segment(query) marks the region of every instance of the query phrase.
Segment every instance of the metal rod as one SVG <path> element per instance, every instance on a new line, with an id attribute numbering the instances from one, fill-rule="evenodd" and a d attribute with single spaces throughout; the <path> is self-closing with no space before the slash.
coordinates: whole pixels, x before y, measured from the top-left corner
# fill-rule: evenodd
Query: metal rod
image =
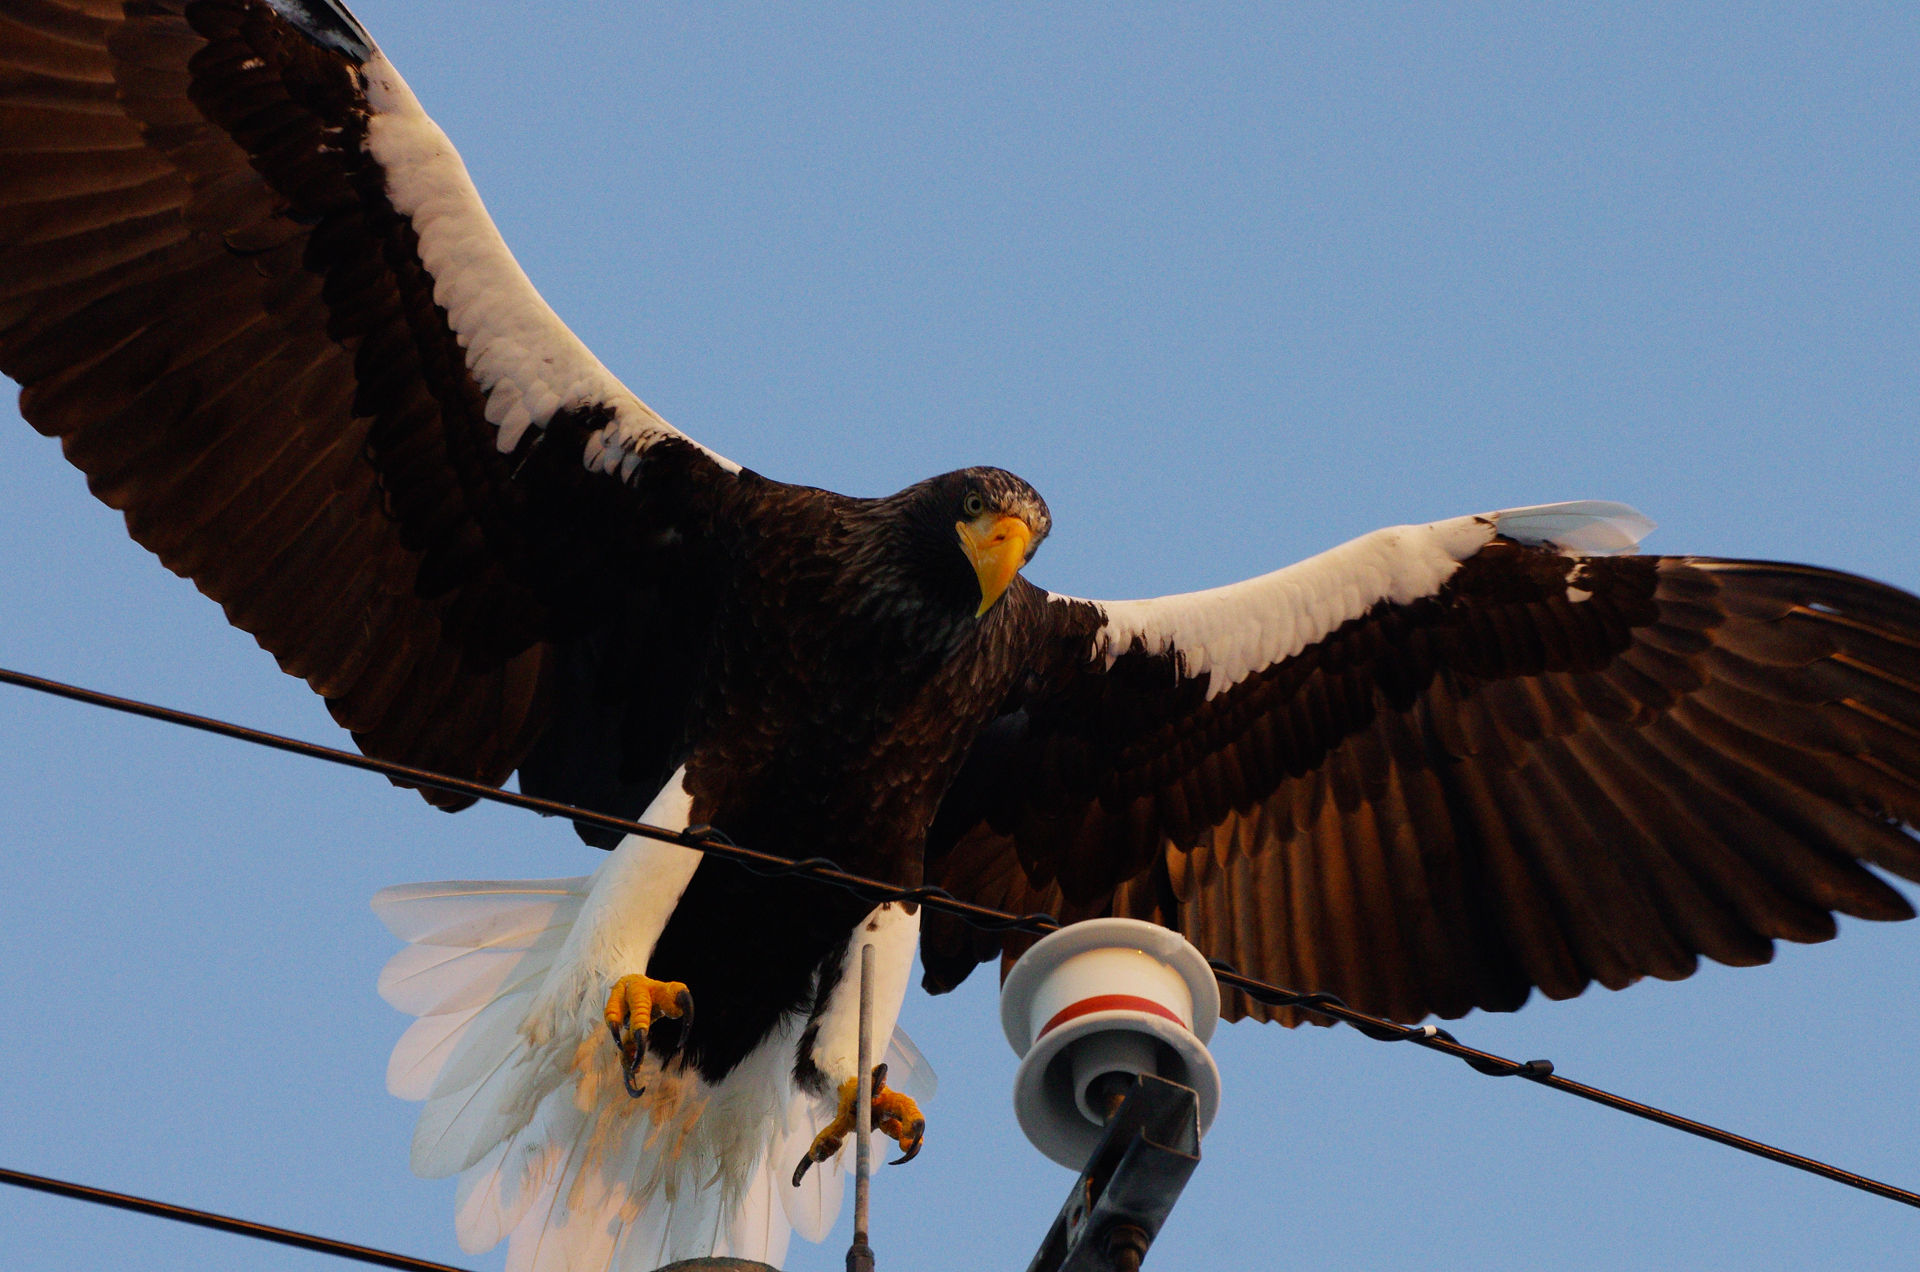
<path id="1" fill-rule="evenodd" d="M 847 1272 L 873 1272 L 875 1260 L 869 1241 L 869 1216 L 873 1082 L 873 1054 L 872 1021 L 874 948 L 870 942 L 861 946 L 860 967 L 858 1034 L 858 1087 L 856 1119 L 854 1234 L 846 1259 Z"/>

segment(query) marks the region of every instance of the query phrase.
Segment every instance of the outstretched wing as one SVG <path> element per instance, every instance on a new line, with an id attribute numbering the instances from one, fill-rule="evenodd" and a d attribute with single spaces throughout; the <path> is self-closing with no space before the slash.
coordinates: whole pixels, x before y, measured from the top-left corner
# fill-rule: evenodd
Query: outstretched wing
<path id="1" fill-rule="evenodd" d="M 307 680 L 367 752 L 498 784 L 548 732 L 593 756 L 538 750 L 523 776 L 557 795 L 633 807 L 672 766 L 661 750 L 688 674 L 677 655 L 698 620 L 702 571 L 695 529 L 704 494 L 736 469 L 682 437 L 618 382 L 550 311 L 505 248 L 452 147 L 355 20 L 331 0 L 162 0 L 125 6 L 84 0 L 0 0 L 0 369 L 22 384 L 21 413 L 61 444 L 101 499 L 124 512 L 133 536 L 216 600 L 290 672 Z M 636 678 L 651 660 L 678 669 L 663 685 L 583 674 L 611 646 Z M 633 721 L 641 702 L 663 721 L 650 732 Z M 566 713 L 590 715 L 577 729 L 548 730 Z"/>
<path id="2" fill-rule="evenodd" d="M 1701 954 L 1732 965 L 1767 961 L 1775 939 L 1818 941 L 1834 934 L 1834 912 L 1879 919 L 1911 917 L 1907 901 L 1861 862 L 1920 877 L 1920 598 L 1852 576 L 1799 565 L 1595 553 L 1629 548 L 1648 524 L 1626 508 L 1589 504 L 1546 507 L 1377 532 L 1278 573 L 1206 593 L 1119 604 L 1048 598 L 1031 610 L 1042 633 L 1031 681 L 970 759 L 934 827 L 929 877 L 974 900 L 1073 919 L 1112 912 L 1163 922 L 1252 975 L 1296 988 L 1336 992 L 1361 1008 L 1402 1021 L 1519 1006 L 1535 986 L 1551 997 L 1692 973 Z M 924 947 L 930 989 L 948 987 L 1002 944 L 929 915 Z M 1234 994 L 1228 1016 L 1270 1014 Z"/>

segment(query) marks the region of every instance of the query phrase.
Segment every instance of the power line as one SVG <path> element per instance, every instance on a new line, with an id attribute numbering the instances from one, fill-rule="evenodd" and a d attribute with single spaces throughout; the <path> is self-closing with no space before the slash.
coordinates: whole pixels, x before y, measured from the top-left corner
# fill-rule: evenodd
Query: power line
<path id="1" fill-rule="evenodd" d="M 407 1272 L 466 1272 L 454 1266 L 214 1213 L 0 1167 L 0 1183 L 158 1217 Z"/>
<path id="2" fill-rule="evenodd" d="M 678 844 L 733 861 L 765 875 L 801 877 L 840 887 L 876 904 L 889 901 L 913 903 L 953 915 L 983 930 L 1047 935 L 1063 926 L 1047 914 L 1017 915 L 969 902 L 935 886 L 905 888 L 846 872 L 825 857 L 792 860 L 737 845 L 714 827 L 700 826 L 674 831 L 459 778 L 2 668 L 0 682 L 79 702 L 382 775 L 404 782 L 560 817 L 578 824 Z M 1386 1042 L 1407 1042 L 1458 1059 L 1483 1076 L 1515 1077 L 1919 1209 L 1920 1194 L 1557 1075 L 1549 1060 L 1515 1061 L 1461 1044 L 1451 1033 L 1435 1026 L 1407 1026 L 1354 1009 L 1333 994 L 1299 992 L 1249 977 L 1221 960 L 1211 962 L 1218 982 L 1268 1006 L 1300 1009 L 1351 1025 L 1368 1038 Z"/>

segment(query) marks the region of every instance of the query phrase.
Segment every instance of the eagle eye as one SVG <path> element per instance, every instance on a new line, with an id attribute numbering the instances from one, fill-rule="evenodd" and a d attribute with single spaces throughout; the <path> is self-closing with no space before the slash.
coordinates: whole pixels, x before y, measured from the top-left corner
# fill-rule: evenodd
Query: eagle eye
<path id="1" fill-rule="evenodd" d="M 985 507 L 983 497 L 976 491 L 969 491 L 963 501 L 963 511 L 965 516 L 969 518 L 976 518 L 983 514 Z"/>

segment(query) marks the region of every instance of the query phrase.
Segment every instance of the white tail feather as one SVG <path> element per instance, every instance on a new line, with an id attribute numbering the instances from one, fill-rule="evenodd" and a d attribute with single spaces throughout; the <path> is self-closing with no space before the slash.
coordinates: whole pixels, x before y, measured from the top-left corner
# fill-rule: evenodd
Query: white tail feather
<path id="1" fill-rule="evenodd" d="M 797 1188 L 789 1186 L 781 1190 L 780 1199 L 787 1220 L 796 1234 L 811 1242 L 823 1241 L 832 1228 L 842 1204 L 846 1176 L 843 1166 L 845 1154 L 815 1166 Z M 797 1162 L 810 1145 L 817 1128 L 802 1102 L 790 1107 L 786 1130 L 770 1155 L 773 1162 Z"/>
<path id="2" fill-rule="evenodd" d="M 888 1066 L 887 1083 L 890 1087 L 907 1095 L 917 1102 L 930 1102 L 937 1093 L 938 1077 L 931 1063 L 903 1028 L 895 1027 L 883 1060 Z"/>
<path id="3" fill-rule="evenodd" d="M 525 1163 L 518 1159 L 510 1166 L 507 1159 L 518 1143 L 518 1136 L 502 1142 L 459 1178 L 455 1199 L 455 1232 L 462 1250 L 471 1254 L 489 1250 L 508 1234 L 524 1209 L 506 1199 L 509 1193 L 518 1201 L 526 1176 L 514 1172 Z"/>
<path id="4" fill-rule="evenodd" d="M 742 1196 L 731 1225 L 713 1251 L 715 1255 L 754 1260 L 776 1266 L 784 1259 L 792 1230 L 781 1195 L 796 1191 L 782 1178 L 791 1168 L 784 1166 L 787 1157 L 776 1149 L 764 1156 L 756 1173 Z"/>
<path id="5" fill-rule="evenodd" d="M 475 1254 L 491 1249 L 515 1229 L 536 1197 L 543 1193 L 557 1160 L 556 1144 L 573 1136 L 572 1126 L 581 1117 L 562 1092 L 553 1092 L 542 1102 L 529 1124 L 461 1175 L 456 1195 L 455 1214 L 456 1235 L 464 1251 Z"/>
<path id="6" fill-rule="evenodd" d="M 436 1178 L 458 1173 L 477 1163 L 493 1146 L 528 1124 L 539 1101 L 566 1078 L 558 1058 L 524 1046 L 520 1026 L 526 1017 L 530 995 L 522 994 L 500 999 L 479 1010 L 463 1029 L 445 1069 L 437 1076 L 417 1123 L 411 1147 L 411 1168 L 422 1177 Z"/>
<path id="7" fill-rule="evenodd" d="M 590 1116 L 558 1121 L 542 1151 L 550 1155 L 542 1173 L 543 1179 L 529 1206 L 511 1230 L 507 1263 L 516 1272 L 582 1272 L 609 1267 L 620 1229 L 611 1223 L 617 1200 L 603 1188 L 595 1190 L 593 1177 L 576 1181 L 589 1150 Z"/>
<path id="8" fill-rule="evenodd" d="M 394 933 L 413 943 L 389 961 L 378 982 L 382 997 L 401 1010 L 422 1017 L 401 1037 L 388 1066 L 388 1090 L 400 1098 L 423 1099 L 469 1084 L 463 1071 L 446 1072 L 456 1056 L 468 1056 L 470 1069 L 478 1046 L 504 1041 L 497 1035 L 518 1026 L 514 1003 L 523 1014 L 528 995 L 541 983 L 586 896 L 588 878 L 554 880 L 464 881 L 403 885 L 384 889 L 373 898 L 373 910 Z M 488 1021 L 474 1028 L 482 1009 L 491 1006 Z"/>
<path id="9" fill-rule="evenodd" d="M 405 1100 L 422 1101 L 430 1097 L 433 1084 L 444 1067 L 462 1031 L 477 1013 L 477 1008 L 468 1011 L 421 1017 L 408 1028 L 394 1048 L 387 1071 L 387 1088 L 390 1094 Z"/>
<path id="10" fill-rule="evenodd" d="M 592 875 L 566 879 L 495 881 L 453 881 L 399 885 L 383 889 L 372 898 L 371 907 L 395 936 L 411 943 L 440 945 L 463 949 L 500 947 L 529 948 L 548 928 L 569 928 L 589 890 Z"/>
<path id="11" fill-rule="evenodd" d="M 381 996 L 392 1006 L 410 1015 L 425 1016 L 472 1010 L 513 992 L 516 984 L 544 975 L 551 960 L 552 950 L 497 949 L 459 950 L 437 945 L 412 945 L 402 950 L 384 968 L 377 985 Z M 547 958 L 533 957 L 546 952 Z"/>
<path id="12" fill-rule="evenodd" d="M 418 1018 L 400 1039 L 388 1068 L 388 1086 L 396 1096 L 425 1101 L 414 1139 L 413 1166 L 422 1175 L 460 1174 L 454 1211 L 461 1248 L 476 1254 L 507 1238 L 509 1272 L 645 1272 L 676 1259 L 717 1254 L 779 1263 L 795 1230 L 815 1241 L 827 1235 L 839 1210 L 845 1175 L 838 1160 L 816 1166 L 798 1190 L 786 1178 L 831 1108 L 794 1088 L 790 1074 L 805 1021 L 789 1020 L 717 1085 L 650 1060 L 640 1074 L 648 1089 L 641 1100 L 627 1096 L 594 1001 L 552 1011 L 556 988 L 601 974 L 568 962 L 585 947 L 573 925 L 593 922 L 592 889 L 608 870 L 625 869 L 628 889 L 644 862 L 637 847 L 621 866 L 614 857 L 592 879 L 418 884 L 383 890 L 373 904 L 388 928 L 411 943 L 388 964 L 379 985 L 386 1000 Z M 887 1056 L 904 1082 L 931 1071 L 908 1040 Z"/>

